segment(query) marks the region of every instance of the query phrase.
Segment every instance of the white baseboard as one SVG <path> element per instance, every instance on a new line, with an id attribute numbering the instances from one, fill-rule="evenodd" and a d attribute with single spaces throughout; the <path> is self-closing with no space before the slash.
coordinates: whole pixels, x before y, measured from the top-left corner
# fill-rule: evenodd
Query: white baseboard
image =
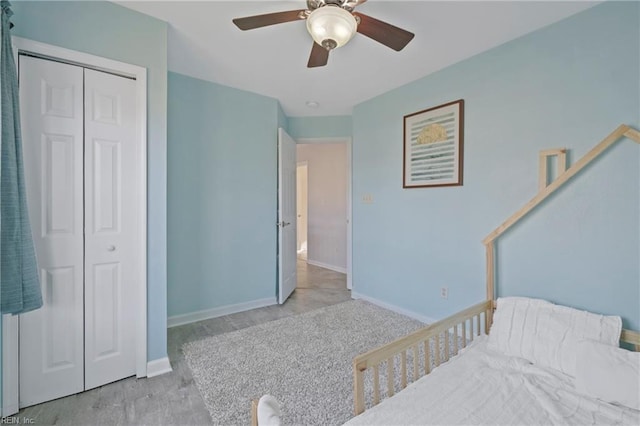
<path id="1" fill-rule="evenodd" d="M 431 324 L 438 321 L 436 319 L 429 317 L 423 315 L 379 300 L 356 292 L 352 291 L 352 299 L 361 299 L 373 304 L 392 311 L 409 317 L 417 320 L 422 322 L 426 324 Z"/>
<path id="2" fill-rule="evenodd" d="M 147 364 L 147 377 L 149 378 L 161 375 L 173 371 L 168 357 L 164 357 L 156 360 L 150 361 Z"/>
<path id="3" fill-rule="evenodd" d="M 191 313 L 172 316 L 168 318 L 167 322 L 168 328 L 174 327 L 213 318 L 263 307 L 277 304 L 277 299 L 275 297 L 271 298 L 260 299 L 242 303 L 217 307 L 211 309 L 193 312 Z"/>
<path id="4" fill-rule="evenodd" d="M 308 259 L 307 258 L 307 263 L 316 266 L 331 270 L 337 272 L 341 273 L 346 274 L 347 272 L 346 268 L 341 267 L 328 264 Z"/>

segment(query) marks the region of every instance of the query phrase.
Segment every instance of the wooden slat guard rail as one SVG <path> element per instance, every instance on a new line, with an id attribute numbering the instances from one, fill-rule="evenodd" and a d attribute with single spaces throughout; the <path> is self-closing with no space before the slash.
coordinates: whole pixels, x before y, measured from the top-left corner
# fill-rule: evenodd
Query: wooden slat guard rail
<path id="1" fill-rule="evenodd" d="M 440 355 L 440 337 L 445 336 L 445 346 L 453 354 L 457 353 L 459 345 L 466 346 L 467 342 L 473 340 L 473 337 L 485 333 L 485 328 L 481 329 L 481 316 L 487 317 L 492 309 L 492 300 L 487 300 L 464 310 L 452 316 L 425 327 L 385 345 L 358 356 L 353 360 L 355 415 L 363 412 L 365 408 L 365 372 L 370 369 L 373 375 L 372 405 L 376 405 L 380 399 L 380 364 L 386 363 L 387 371 L 387 396 L 393 395 L 395 391 L 395 384 L 399 383 L 401 389 L 405 388 L 409 380 L 414 381 L 420 377 L 430 373 L 432 362 L 436 367 L 442 362 L 446 362 L 451 356 L 445 348 L 444 359 Z M 410 375 L 407 370 L 407 353 L 413 353 L 413 371 Z M 424 348 L 424 369 L 419 372 L 419 361 L 418 356 L 420 347 Z M 394 374 L 394 358 L 399 355 L 399 381 Z M 435 350 L 431 351 L 429 343 L 431 339 L 435 339 L 434 344 Z M 449 348 L 449 335 L 451 335 L 454 347 Z M 461 329 L 463 334 L 459 335 Z"/>

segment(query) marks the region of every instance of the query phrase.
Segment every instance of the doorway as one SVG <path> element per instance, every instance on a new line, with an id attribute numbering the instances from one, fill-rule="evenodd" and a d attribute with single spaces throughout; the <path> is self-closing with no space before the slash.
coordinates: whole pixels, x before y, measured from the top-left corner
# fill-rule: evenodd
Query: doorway
<path id="1" fill-rule="evenodd" d="M 303 139 L 296 141 L 298 197 L 297 207 L 298 276 L 297 289 L 322 288 L 337 290 L 350 288 L 351 235 L 350 210 L 350 139 Z"/>
<path id="2" fill-rule="evenodd" d="M 296 175 L 297 181 L 296 188 L 297 196 L 296 200 L 297 206 L 297 258 L 300 260 L 307 261 L 308 245 L 307 227 L 308 217 L 308 161 L 302 161 L 297 163 L 297 171 Z"/>

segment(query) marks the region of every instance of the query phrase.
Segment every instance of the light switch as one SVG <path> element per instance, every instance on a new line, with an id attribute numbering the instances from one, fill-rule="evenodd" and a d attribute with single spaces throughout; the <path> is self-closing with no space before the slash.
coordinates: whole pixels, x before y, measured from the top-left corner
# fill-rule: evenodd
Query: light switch
<path id="1" fill-rule="evenodd" d="M 373 196 L 370 194 L 364 194 L 362 197 L 362 203 L 367 204 L 372 204 L 373 202 Z"/>

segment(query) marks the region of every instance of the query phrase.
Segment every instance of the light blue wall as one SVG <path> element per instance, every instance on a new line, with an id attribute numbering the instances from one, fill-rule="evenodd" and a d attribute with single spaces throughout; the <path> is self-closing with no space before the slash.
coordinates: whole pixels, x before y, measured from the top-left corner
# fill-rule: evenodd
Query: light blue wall
<path id="1" fill-rule="evenodd" d="M 169 205 L 168 209 L 169 261 L 168 299 L 169 316 L 178 315 L 261 299 L 275 297 L 276 259 L 276 149 L 277 127 L 283 122 L 278 112 L 278 102 L 274 99 L 169 72 Z"/>
<path id="2" fill-rule="evenodd" d="M 166 23 L 108 2 L 80 2 L 31 1 L 27 2 L 13 2 L 14 20 L 13 35 L 146 67 L 148 71 L 148 268 L 148 360 L 164 358 L 167 354 L 166 335 L 166 190 L 167 62 L 167 27 Z"/>
<path id="3" fill-rule="evenodd" d="M 485 298 L 485 253 L 480 240 L 532 197 L 537 189 L 537 156 L 540 149 L 567 146 L 573 163 L 622 122 L 640 128 L 640 4 L 635 2 L 607 3 L 474 57 L 356 106 L 353 115 L 353 178 L 354 190 L 353 219 L 353 269 L 354 291 L 432 318 L 440 318 Z M 619 143 L 510 232 L 498 244 L 500 294 L 544 297 L 556 302 L 606 313 L 622 314 L 626 325 L 640 328 L 640 146 L 627 140 Z M 465 99 L 464 187 L 402 189 L 402 153 L 403 115 L 461 98 Z M 374 195 L 372 205 L 358 202 L 365 192 Z M 449 299 L 439 297 L 440 286 L 449 286 Z"/>
<path id="4" fill-rule="evenodd" d="M 323 117 L 289 117 L 288 121 L 289 129 L 289 133 L 294 139 L 303 138 L 320 138 L 343 137 L 350 137 L 352 133 L 352 120 L 351 116 L 325 116 Z"/>

